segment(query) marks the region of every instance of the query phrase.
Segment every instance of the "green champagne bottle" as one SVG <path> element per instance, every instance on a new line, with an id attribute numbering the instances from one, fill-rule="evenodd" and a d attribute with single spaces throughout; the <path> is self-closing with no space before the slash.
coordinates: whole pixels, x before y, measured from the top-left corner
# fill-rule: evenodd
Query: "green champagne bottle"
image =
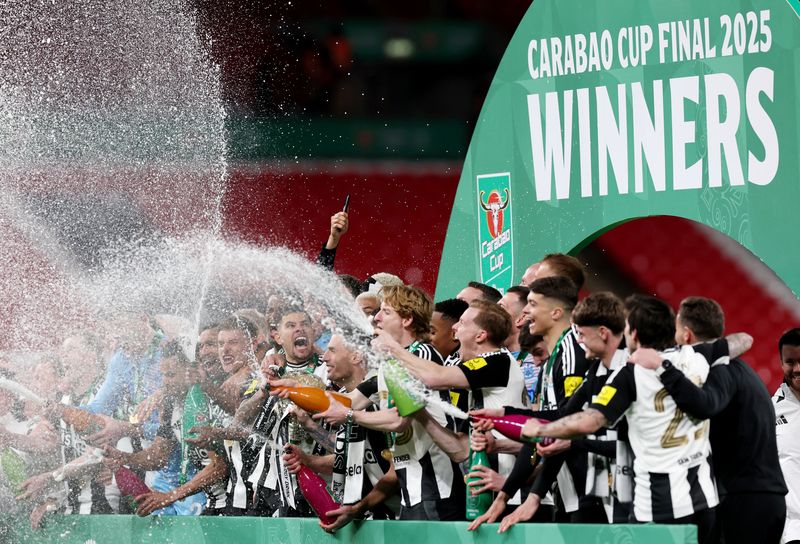
<path id="1" fill-rule="evenodd" d="M 474 520 L 488 511 L 494 499 L 492 491 L 485 491 L 474 496 L 471 492 L 470 482 L 481 479 L 478 477 L 467 478 L 466 516 L 467 520 Z M 489 459 L 487 454 L 484 450 L 478 451 L 470 450 L 469 467 L 471 472 L 474 466 L 489 466 Z"/>
<path id="2" fill-rule="evenodd" d="M 400 415 L 404 417 L 412 414 L 420 410 L 426 406 L 425 392 L 425 388 L 421 381 L 410 373 L 401 363 L 394 359 L 389 359 L 383 363 L 384 379 L 390 394 L 394 401 Z"/>
<path id="3" fill-rule="evenodd" d="M 11 488 L 16 496 L 22 493 L 21 485 L 27 478 L 27 465 L 24 458 L 11 448 L 7 447 L 0 454 L 0 465 Z"/>
<path id="4" fill-rule="evenodd" d="M 211 423 L 208 419 L 208 403 L 206 395 L 202 390 L 199 384 L 194 384 L 190 389 L 186 396 L 184 404 L 183 421 L 184 438 L 196 438 L 195 433 L 189 433 L 189 429 L 197 425 L 208 425 Z"/>

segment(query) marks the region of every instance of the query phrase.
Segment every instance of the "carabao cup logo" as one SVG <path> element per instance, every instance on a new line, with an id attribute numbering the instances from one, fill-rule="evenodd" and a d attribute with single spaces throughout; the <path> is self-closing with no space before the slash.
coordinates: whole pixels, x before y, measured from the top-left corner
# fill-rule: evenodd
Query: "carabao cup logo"
<path id="1" fill-rule="evenodd" d="M 503 231 L 504 210 L 508 206 L 509 200 L 509 193 L 508 189 L 504 189 L 505 197 L 505 201 L 502 200 L 500 194 L 497 190 L 492 190 L 489 195 L 488 199 L 484 200 L 485 191 L 480 191 L 480 204 L 482 208 L 486 213 L 486 218 L 489 231 L 493 239 L 498 237 Z"/>
<path id="2" fill-rule="evenodd" d="M 513 283 L 513 251 L 512 228 L 513 223 L 510 173 L 505 173 L 477 175 L 477 204 L 474 215 L 478 229 L 479 250 L 481 267 L 481 281 L 503 291 Z"/>

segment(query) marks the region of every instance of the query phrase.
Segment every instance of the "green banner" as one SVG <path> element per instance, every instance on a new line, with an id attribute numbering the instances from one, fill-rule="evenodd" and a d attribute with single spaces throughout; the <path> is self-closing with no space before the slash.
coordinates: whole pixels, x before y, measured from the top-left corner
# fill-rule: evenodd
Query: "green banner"
<path id="1" fill-rule="evenodd" d="M 584 544 L 629 544 L 633 542 L 646 542 L 650 544 L 692 544 L 697 542 L 695 526 L 638 525 L 583 525 L 521 524 L 514 527 L 505 535 L 497 535 L 498 524 L 485 525 L 475 532 L 467 532 L 467 522 L 368 521 L 351 523 L 333 536 L 319 529 L 317 519 L 278 518 L 262 518 L 178 517 L 88 516 L 59 516 L 51 520 L 45 530 L 35 532 L 23 531 L 2 542 L 77 544 L 216 544 L 232 542 L 240 543 L 297 544 L 331 544 L 341 542 L 352 544 L 379 544 L 393 542 L 437 543 L 442 542 L 486 544 L 500 542 L 506 544 L 542 542 L 549 544 L 579 543 Z"/>
<path id="2" fill-rule="evenodd" d="M 548 252 L 575 252 L 608 228 L 631 219 L 654 215 L 681 216 L 710 226 L 737 240 L 771 267 L 796 293 L 800 288 L 796 234 L 800 229 L 800 215 L 794 211 L 800 196 L 797 77 L 800 66 L 800 29 L 797 0 L 713 0 L 697 1 L 611 0 L 538 0 L 532 4 L 513 37 L 496 73 L 477 123 L 464 166 L 451 217 L 437 285 L 437 300 L 454 296 L 468 281 L 487 277 L 486 199 L 481 200 L 481 180 L 505 173 L 515 210 L 503 217 L 503 227 L 514 233 L 513 244 L 508 244 L 514 271 L 493 284 L 501 289 L 518 282 L 526 267 Z"/>

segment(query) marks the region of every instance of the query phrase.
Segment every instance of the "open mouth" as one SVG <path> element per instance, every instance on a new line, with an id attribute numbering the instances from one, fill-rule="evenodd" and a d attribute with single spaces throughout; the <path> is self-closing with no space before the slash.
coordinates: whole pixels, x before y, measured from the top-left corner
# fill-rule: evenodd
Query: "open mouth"
<path id="1" fill-rule="evenodd" d="M 295 338 L 293 343 L 294 347 L 302 348 L 304 347 L 308 347 L 309 343 L 307 338 L 303 336 L 300 336 Z"/>

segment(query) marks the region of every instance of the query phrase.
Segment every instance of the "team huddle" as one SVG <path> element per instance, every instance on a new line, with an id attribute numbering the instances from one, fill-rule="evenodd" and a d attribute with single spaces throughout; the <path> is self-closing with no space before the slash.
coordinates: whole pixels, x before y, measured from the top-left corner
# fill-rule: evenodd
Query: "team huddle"
<path id="1" fill-rule="evenodd" d="M 308 517 L 319 516 L 322 529 L 333 532 L 355 519 L 464 521 L 472 498 L 489 496 L 488 508 L 470 514 L 469 530 L 498 521 L 500 533 L 521 522 L 695 524 L 700 542 L 797 542 L 800 538 L 800 432 L 800 328 L 785 333 L 778 347 L 786 379 L 772 400 L 759 376 L 742 360 L 753 339 L 743 332 L 723 336 L 724 316 L 716 301 L 699 297 L 686 298 L 676 312 L 657 298 L 635 294 L 624 301 L 608 291 L 579 296 L 586 275 L 579 260 L 553 253 L 528 269 L 521 283 L 502 292 L 473 281 L 454 298 L 434 304 L 429 294 L 385 273 L 364 284 L 350 281 L 353 301 L 375 326 L 372 339 L 348 338 L 309 307 L 274 296 L 265 312 L 242 310 L 202 328 L 193 350 L 152 316 L 127 316 L 112 323 L 116 342 L 110 354 L 105 339 L 93 331 L 79 331 L 64 340 L 59 353 L 60 366 L 44 403 L 25 402 L 0 388 L 0 445 L 4 471 L 0 477 L 0 499 L 39 527 L 50 513 Z M 320 477 L 334 503 L 331 510 L 321 513 L 302 481 Z M 295 392 L 309 388 L 326 391 L 318 408 L 303 410 Z M 519 437 L 501 434 L 501 420 L 524 415 Z M 15 477 L 10 459 L 22 466 L 47 468 Z M 404 408 L 405 396 L 423 399 L 413 412 Z M 484 451 L 489 463 L 472 463 Z M 1 369 L 3 379 L 23 381 Z"/>

